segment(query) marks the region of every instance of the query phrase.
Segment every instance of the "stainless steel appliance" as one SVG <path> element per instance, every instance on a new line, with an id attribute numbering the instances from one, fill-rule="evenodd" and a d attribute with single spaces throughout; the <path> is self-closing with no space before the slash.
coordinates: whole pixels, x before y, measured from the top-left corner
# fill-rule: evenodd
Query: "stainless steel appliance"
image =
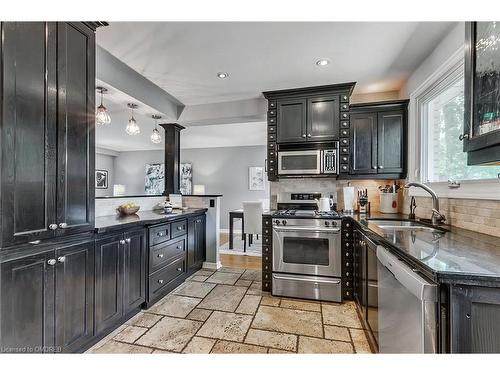
<path id="1" fill-rule="evenodd" d="M 278 202 L 279 210 L 273 214 L 273 274 L 272 291 L 275 295 L 340 302 L 342 300 L 341 285 L 342 266 L 341 259 L 341 218 L 335 211 L 321 212 L 314 210 L 316 206 L 316 199 L 324 195 L 333 197 L 334 195 L 327 193 L 286 193 L 280 195 Z"/>
<path id="2" fill-rule="evenodd" d="M 438 290 L 437 285 L 426 280 L 402 261 L 382 247 L 377 246 L 378 272 L 378 344 L 380 353 L 437 353 L 437 330 L 436 326 Z"/>
<path id="3" fill-rule="evenodd" d="M 335 147 L 331 149 L 303 150 L 289 151 L 278 151 L 278 175 L 305 175 L 328 174 L 338 174 L 338 151 Z"/>

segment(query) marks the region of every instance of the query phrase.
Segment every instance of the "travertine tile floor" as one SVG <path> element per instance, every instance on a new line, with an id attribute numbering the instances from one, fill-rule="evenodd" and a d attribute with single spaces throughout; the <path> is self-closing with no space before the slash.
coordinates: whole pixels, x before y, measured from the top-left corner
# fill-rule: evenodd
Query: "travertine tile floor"
<path id="1" fill-rule="evenodd" d="M 267 293 L 261 291 L 261 271 L 223 268 L 216 272 L 202 269 L 148 310 L 140 313 L 91 348 L 88 353 L 370 353 L 370 348 L 352 302 L 342 304 L 328 303 L 274 297 Z"/>

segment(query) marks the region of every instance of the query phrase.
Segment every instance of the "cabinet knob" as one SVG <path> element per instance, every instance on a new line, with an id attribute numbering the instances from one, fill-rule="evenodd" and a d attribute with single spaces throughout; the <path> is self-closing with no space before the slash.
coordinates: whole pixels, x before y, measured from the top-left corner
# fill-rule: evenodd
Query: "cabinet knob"
<path id="1" fill-rule="evenodd" d="M 181 245 L 177 245 L 176 249 L 177 248 L 178 249 L 182 249 L 182 246 Z"/>
<path id="2" fill-rule="evenodd" d="M 181 272 L 183 270 L 181 269 L 183 268 L 179 267 L 178 266 L 177 271 Z"/>
<path id="3" fill-rule="evenodd" d="M 54 259 L 50 259 L 47 261 L 48 265 L 51 265 L 52 266 L 56 264 L 56 260 Z"/>
<path id="4" fill-rule="evenodd" d="M 465 139 L 468 139 L 469 138 L 469 134 L 462 134 L 459 136 L 459 140 L 462 141 Z"/>
<path id="5" fill-rule="evenodd" d="M 122 245 L 124 245 L 126 243 L 125 240 L 121 240 L 118 242 Z"/>
<path id="6" fill-rule="evenodd" d="M 59 228 L 63 229 L 67 227 L 68 226 L 67 223 L 63 223 L 65 222 L 59 224 Z"/>
<path id="7" fill-rule="evenodd" d="M 156 256 L 159 258 L 163 258 L 164 256 L 165 255 L 161 253 Z"/>
<path id="8" fill-rule="evenodd" d="M 57 258 L 57 262 L 62 263 L 66 262 L 65 261 L 65 256 L 61 256 Z"/>
<path id="9" fill-rule="evenodd" d="M 373 168 L 371 169 L 377 169 L 377 166 L 375 165 L 371 167 Z"/>
<path id="10" fill-rule="evenodd" d="M 382 169 L 384 168 L 383 165 L 381 165 L 377 168 Z"/>
<path id="11" fill-rule="evenodd" d="M 312 136 L 309 132 L 309 134 L 307 134 L 307 137 L 311 137 Z"/>
<path id="12" fill-rule="evenodd" d="M 164 280 L 163 279 L 159 279 L 158 282 L 159 284 L 163 284 Z"/>
<path id="13" fill-rule="evenodd" d="M 58 225 L 54 223 L 50 224 L 48 228 L 51 230 L 56 230 L 58 227 Z"/>
<path id="14" fill-rule="evenodd" d="M 158 237 L 162 237 L 163 235 L 163 233 L 162 232 L 158 232 L 157 235 Z"/>
<path id="15" fill-rule="evenodd" d="M 125 238 L 126 243 L 131 243 L 131 238 L 127 238 L 126 240 Z"/>
<path id="16" fill-rule="evenodd" d="M 178 226 L 177 229 L 177 230 L 181 230 L 184 228 L 182 226 Z"/>

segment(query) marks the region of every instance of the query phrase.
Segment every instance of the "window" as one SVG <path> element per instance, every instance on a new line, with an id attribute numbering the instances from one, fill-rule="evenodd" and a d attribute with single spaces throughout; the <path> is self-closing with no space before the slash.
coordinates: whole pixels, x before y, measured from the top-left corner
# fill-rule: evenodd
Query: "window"
<path id="1" fill-rule="evenodd" d="M 463 144 L 458 138 L 463 132 L 464 110 L 464 87 L 463 64 L 459 64 L 428 90 L 422 94 L 418 101 L 421 126 L 421 175 L 423 182 L 434 182 L 459 181 L 491 179 L 496 179 L 500 171 L 500 166 L 467 166 L 467 155 L 463 150 Z"/>

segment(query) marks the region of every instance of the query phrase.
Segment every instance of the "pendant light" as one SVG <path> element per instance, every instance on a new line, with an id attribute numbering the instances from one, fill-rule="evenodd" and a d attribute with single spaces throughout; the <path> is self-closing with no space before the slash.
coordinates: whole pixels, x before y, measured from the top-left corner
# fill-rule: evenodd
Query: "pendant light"
<path id="1" fill-rule="evenodd" d="M 158 129 L 157 128 L 157 120 L 161 119 L 161 116 L 157 115 L 152 115 L 152 117 L 155 121 L 155 127 L 151 135 L 151 141 L 156 144 L 157 144 L 162 142 L 162 138 L 160 133 Z"/>
<path id="2" fill-rule="evenodd" d="M 108 91 L 106 88 L 102 87 L 98 86 L 100 87 L 96 87 L 97 90 L 100 94 L 100 105 L 97 107 L 95 116 L 96 118 L 96 125 L 106 125 L 111 123 L 111 119 L 107 111 L 107 109 L 103 104 L 103 94 L 104 94 Z"/>
<path id="3" fill-rule="evenodd" d="M 127 105 L 131 110 L 131 118 L 130 118 L 126 127 L 126 133 L 130 135 L 136 135 L 140 133 L 140 129 L 138 124 L 134 117 L 134 109 L 138 108 L 137 104 L 129 103 Z"/>

